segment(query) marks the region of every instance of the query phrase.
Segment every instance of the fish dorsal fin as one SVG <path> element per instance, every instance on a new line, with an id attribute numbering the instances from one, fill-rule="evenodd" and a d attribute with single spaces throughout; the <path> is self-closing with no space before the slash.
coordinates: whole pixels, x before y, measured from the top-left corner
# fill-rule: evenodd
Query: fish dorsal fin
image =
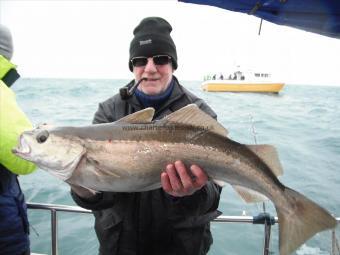
<path id="1" fill-rule="evenodd" d="M 131 124 L 146 123 L 150 123 L 152 120 L 155 112 L 154 108 L 149 107 L 144 109 L 128 115 L 115 122 L 118 123 L 127 123 Z"/>
<path id="2" fill-rule="evenodd" d="M 262 194 L 258 192 L 247 188 L 242 186 L 236 185 L 232 185 L 232 186 L 234 189 L 241 197 L 246 203 L 252 203 L 263 202 L 269 200 L 267 197 Z"/>
<path id="3" fill-rule="evenodd" d="M 276 176 L 280 176 L 283 174 L 283 170 L 279 159 L 277 151 L 275 147 L 270 145 L 247 145 L 248 148 L 264 161 Z"/>
<path id="4" fill-rule="evenodd" d="M 212 117 L 201 110 L 200 110 L 196 104 L 190 104 L 170 114 L 161 120 L 161 121 L 165 121 L 171 123 L 178 123 L 202 128 L 207 129 L 211 132 L 218 134 L 222 136 L 227 136 L 228 132 L 226 129 L 213 118 Z"/>

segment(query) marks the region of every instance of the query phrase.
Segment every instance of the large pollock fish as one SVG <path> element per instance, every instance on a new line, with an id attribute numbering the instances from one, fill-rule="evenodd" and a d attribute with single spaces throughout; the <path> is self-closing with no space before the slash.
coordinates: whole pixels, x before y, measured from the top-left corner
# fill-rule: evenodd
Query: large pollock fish
<path id="1" fill-rule="evenodd" d="M 336 220 L 324 209 L 301 194 L 283 185 L 277 177 L 282 171 L 275 148 L 269 145 L 244 145 L 227 138 L 227 130 L 215 120 L 203 112 L 195 105 L 189 105 L 158 121 L 152 121 L 154 113 L 153 108 L 148 108 L 125 117 L 113 123 L 101 124 L 82 127 L 61 127 L 48 129 L 40 128 L 25 132 L 20 136 L 18 147 L 12 150 L 15 154 L 36 164 L 64 181 L 96 191 L 138 192 L 161 188 L 160 175 L 167 164 L 181 159 L 187 166 L 194 163 L 201 166 L 211 179 L 230 183 L 248 203 L 268 198 L 274 203 L 279 220 L 279 247 L 281 255 L 288 255 L 316 233 L 336 226 Z"/>

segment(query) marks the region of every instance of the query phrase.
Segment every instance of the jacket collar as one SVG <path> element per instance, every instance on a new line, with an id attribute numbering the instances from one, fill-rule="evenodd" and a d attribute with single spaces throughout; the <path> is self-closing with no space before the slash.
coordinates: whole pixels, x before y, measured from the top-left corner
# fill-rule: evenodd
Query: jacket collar
<path id="1" fill-rule="evenodd" d="M 184 92 L 179 83 L 177 78 L 173 75 L 174 85 L 173 91 L 167 101 L 163 104 L 161 106 L 155 113 L 155 117 L 156 116 L 165 109 L 167 108 L 174 102 L 180 98 L 184 95 Z M 142 104 L 138 101 L 137 97 L 133 94 L 134 95 L 126 100 L 131 106 L 133 106 L 136 111 L 142 110 L 144 108 Z M 134 83 L 134 80 L 133 80 L 126 85 L 127 87 L 131 87 Z"/>
<path id="2" fill-rule="evenodd" d="M 16 69 L 10 69 L 4 76 L 2 79 L 3 82 L 9 87 L 11 87 L 14 82 L 18 79 L 20 78 L 20 76 Z"/>

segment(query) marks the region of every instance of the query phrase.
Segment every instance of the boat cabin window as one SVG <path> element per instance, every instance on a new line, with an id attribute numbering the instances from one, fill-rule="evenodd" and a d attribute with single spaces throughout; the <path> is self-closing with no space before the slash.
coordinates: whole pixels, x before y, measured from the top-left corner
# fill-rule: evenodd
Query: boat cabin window
<path id="1" fill-rule="evenodd" d="M 269 78 L 270 76 L 270 74 L 268 73 L 254 73 L 255 78 L 256 77 Z"/>

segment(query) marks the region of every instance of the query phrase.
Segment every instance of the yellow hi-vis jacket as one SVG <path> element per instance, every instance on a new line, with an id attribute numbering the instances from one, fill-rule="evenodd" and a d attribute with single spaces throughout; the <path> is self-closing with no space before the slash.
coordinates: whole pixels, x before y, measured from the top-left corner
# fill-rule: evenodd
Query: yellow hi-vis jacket
<path id="1" fill-rule="evenodd" d="M 35 170 L 36 166 L 32 163 L 22 159 L 13 154 L 11 150 L 17 146 L 19 136 L 23 131 L 27 130 L 32 129 L 32 125 L 29 120 L 17 104 L 15 94 L 5 83 L 0 80 L 0 163 L 7 168 L 7 169 L 15 174 L 23 175 L 31 173 Z"/>

